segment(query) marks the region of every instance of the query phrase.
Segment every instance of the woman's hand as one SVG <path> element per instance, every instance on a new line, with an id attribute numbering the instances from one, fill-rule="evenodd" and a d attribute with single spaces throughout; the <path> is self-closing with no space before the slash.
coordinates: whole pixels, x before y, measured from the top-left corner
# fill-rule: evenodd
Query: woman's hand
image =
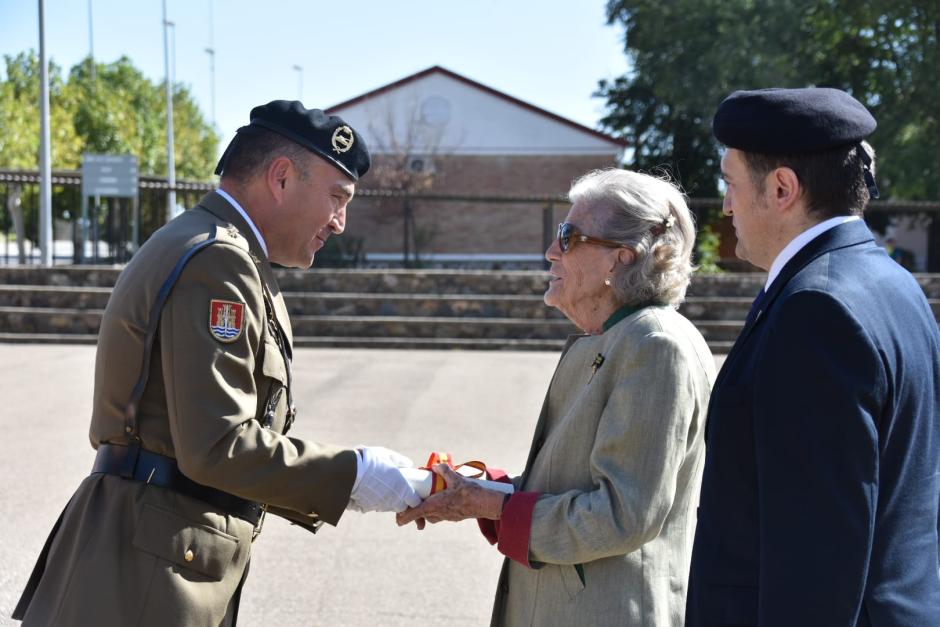
<path id="1" fill-rule="evenodd" d="M 425 527 L 425 520 L 433 524 L 442 521 L 458 521 L 470 518 L 482 518 L 498 520 L 501 514 L 504 497 L 503 493 L 483 488 L 457 473 L 446 464 L 435 464 L 431 470 L 445 479 L 447 487 L 444 491 L 431 495 L 416 507 L 407 509 L 396 515 L 397 525 L 402 526 L 415 521 L 419 531 Z"/>

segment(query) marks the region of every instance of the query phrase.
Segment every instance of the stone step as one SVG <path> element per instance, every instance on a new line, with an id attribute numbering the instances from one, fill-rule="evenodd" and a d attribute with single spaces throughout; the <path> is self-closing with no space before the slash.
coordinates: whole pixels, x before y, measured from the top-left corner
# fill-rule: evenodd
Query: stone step
<path id="1" fill-rule="evenodd" d="M 46 333 L 0 333 L 0 343 L 52 344 L 97 344 L 97 334 Z"/>
<path id="2" fill-rule="evenodd" d="M 563 315 L 555 308 L 546 306 L 539 295 L 500 295 L 343 293 L 331 292 L 289 292 L 284 295 L 290 315 L 403 316 L 557 319 L 562 319 Z M 72 287 L 0 285 L 0 307 L 80 309 L 105 309 L 111 290 L 103 287 Z M 680 312 L 691 320 L 744 320 L 752 302 L 751 297 L 691 296 L 680 307 Z M 940 299 L 930 299 L 930 303 L 935 315 L 940 319 Z"/>
<path id="3" fill-rule="evenodd" d="M 565 319 L 541 320 L 510 318 L 460 318 L 381 316 L 360 317 L 354 316 L 300 316 L 291 319 L 295 336 L 320 337 L 373 337 L 377 336 L 397 338 L 446 338 L 503 340 L 508 339 L 563 340 L 570 334 L 579 332 L 575 326 Z M 708 341 L 733 341 L 743 325 L 743 321 L 709 321 L 696 321 L 696 325 Z"/>
<path id="4" fill-rule="evenodd" d="M 519 350 L 560 351 L 565 344 L 565 339 L 545 340 L 517 339 L 469 339 L 447 338 L 398 338 L 376 337 L 295 337 L 295 347 L 341 348 L 394 348 L 417 349 L 458 349 L 481 350 Z M 715 355 L 727 355 L 734 341 L 714 341 L 707 344 Z"/>
<path id="5" fill-rule="evenodd" d="M 579 332 L 567 319 L 491 318 L 406 316 L 330 316 L 301 315 L 292 317 L 292 326 L 295 337 L 321 338 L 337 337 L 350 338 L 392 338 L 496 340 L 564 340 L 569 334 Z M 0 307 L 0 329 L 19 334 L 54 334 L 93 335 L 97 333 L 103 311 L 99 309 L 71 309 Z M 708 341 L 733 341 L 742 326 L 742 321 L 696 320 L 696 325 Z"/>
<path id="6" fill-rule="evenodd" d="M 319 292 L 314 293 L 284 292 L 285 302 L 292 317 L 302 315 L 390 316 L 469 317 L 496 318 L 560 319 L 564 316 L 554 308 L 545 305 L 540 295 L 505 295 L 483 294 L 477 295 L 455 294 L 390 294 Z"/>
<path id="7" fill-rule="evenodd" d="M 432 294 L 363 294 L 341 293 L 285 293 L 285 300 L 291 316 L 306 315 L 466 317 L 493 318 L 523 318 L 536 320 L 549 319 L 564 319 L 564 315 L 557 309 L 545 305 L 541 296 Z M 745 320 L 752 302 L 752 297 L 706 297 L 689 297 L 680 307 L 680 312 L 690 319 Z"/>
<path id="8" fill-rule="evenodd" d="M 122 266 L 56 266 L 49 268 L 38 266 L 0 266 L 0 285 L 66 286 L 79 287 L 112 287 L 116 281 Z"/>
<path id="9" fill-rule="evenodd" d="M 541 295 L 545 291 L 547 273 L 540 271 L 429 270 L 374 269 L 314 269 L 308 270 L 278 269 L 276 273 L 281 289 L 286 292 L 331 292 L 376 293 L 492 294 Z M 112 287 L 122 267 L 120 266 L 57 266 L 50 268 L 35 266 L 0 266 L 0 285 Z M 729 273 L 713 275 L 695 275 L 689 289 L 689 296 L 708 296 L 755 297 L 765 282 L 765 275 L 761 273 Z M 917 274 L 916 278 L 929 298 L 940 298 L 940 274 Z"/>
<path id="10" fill-rule="evenodd" d="M 0 285 L 0 307 L 51 308 L 78 309 L 104 309 L 112 291 L 112 287 L 87 287 L 32 285 Z"/>
<path id="11" fill-rule="evenodd" d="M 20 307 L 5 307 L 0 307 L 0 329 L 7 333 L 58 334 L 85 334 L 96 335 L 99 328 L 103 310 L 99 309 Z"/>
<path id="12" fill-rule="evenodd" d="M 417 293 L 450 294 L 505 294 L 541 296 L 546 289 L 548 273 L 539 271 L 426 270 L 362 269 L 315 269 L 307 270 L 277 269 L 276 274 L 280 288 L 285 292 L 375 293 L 409 294 Z M 33 266 L 0 267 L 0 285 L 22 285 L 68 287 L 113 287 L 121 268 L 113 266 L 76 267 L 59 265 L 53 268 L 41 268 Z M 711 295 L 748 296 L 752 298 L 759 292 L 764 280 L 761 274 L 729 274 L 723 275 L 695 276 L 689 294 Z"/>
<path id="13" fill-rule="evenodd" d="M 547 340 L 504 339 L 414 338 L 362 337 L 301 337 L 295 337 L 295 347 L 316 348 L 376 348 L 461 350 L 513 350 L 560 351 L 564 344 L 563 339 Z M 0 343 L 59 344 L 81 344 L 92 345 L 97 342 L 97 336 L 86 334 L 16 333 L 0 333 Z M 708 346 L 715 355 L 727 354 L 733 344 L 729 341 L 709 341 Z"/>
<path id="14" fill-rule="evenodd" d="M 384 294 L 321 292 L 316 293 L 289 292 L 284 295 L 290 315 L 411 316 L 561 319 L 564 315 L 555 308 L 546 306 L 539 295 L 490 295 L 432 294 Z M 99 287 L 86 288 L 68 287 L 7 285 L 0 287 L 0 307 L 52 308 L 71 309 L 104 309 L 110 296 L 110 289 Z M 691 318 L 744 319 L 751 303 L 750 298 L 690 297 L 680 310 Z"/>

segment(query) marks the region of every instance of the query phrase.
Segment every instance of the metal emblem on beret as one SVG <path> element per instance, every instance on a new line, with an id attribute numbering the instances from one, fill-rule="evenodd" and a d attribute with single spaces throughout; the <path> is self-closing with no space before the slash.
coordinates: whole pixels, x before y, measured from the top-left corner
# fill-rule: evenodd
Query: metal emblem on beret
<path id="1" fill-rule="evenodd" d="M 354 143 L 354 137 L 352 129 L 348 126 L 344 125 L 337 128 L 332 135 L 331 141 L 333 149 L 336 153 L 341 154 L 346 152 L 351 149 Z"/>
<path id="2" fill-rule="evenodd" d="M 210 301 L 209 322 L 209 330 L 213 337 L 219 341 L 227 343 L 233 342 L 239 338 L 242 332 L 244 324 L 244 303 L 213 299 Z"/>

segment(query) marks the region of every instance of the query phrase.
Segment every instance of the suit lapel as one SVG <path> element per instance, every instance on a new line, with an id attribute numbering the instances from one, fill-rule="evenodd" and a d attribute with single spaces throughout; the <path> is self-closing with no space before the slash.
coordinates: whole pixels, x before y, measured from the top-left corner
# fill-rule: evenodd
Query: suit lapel
<path id="1" fill-rule="evenodd" d="M 730 370 L 740 351 L 753 331 L 766 317 L 767 313 L 783 289 L 794 276 L 808 264 L 820 256 L 842 248 L 873 241 L 873 236 L 863 221 L 857 220 L 836 226 L 818 236 L 797 252 L 795 256 L 788 261 L 761 300 L 758 311 L 754 315 L 752 321 L 743 328 L 727 357 L 716 382 L 716 386 L 722 383 L 726 374 Z"/>

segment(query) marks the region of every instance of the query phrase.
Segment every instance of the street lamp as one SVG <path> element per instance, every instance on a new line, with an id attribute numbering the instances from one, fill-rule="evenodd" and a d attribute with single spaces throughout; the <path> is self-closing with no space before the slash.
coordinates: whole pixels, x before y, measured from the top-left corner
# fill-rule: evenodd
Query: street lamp
<path id="1" fill-rule="evenodd" d="M 40 225 L 39 238 L 41 249 L 41 264 L 48 266 L 53 264 L 52 245 L 51 178 L 49 88 L 48 63 L 46 53 L 46 43 L 44 17 L 44 0 L 38 0 L 39 16 L 40 82 L 40 206 L 39 221 Z"/>
<path id="2" fill-rule="evenodd" d="M 292 69 L 298 72 L 298 98 L 301 102 L 303 99 L 303 67 L 296 64 L 292 66 Z"/>

